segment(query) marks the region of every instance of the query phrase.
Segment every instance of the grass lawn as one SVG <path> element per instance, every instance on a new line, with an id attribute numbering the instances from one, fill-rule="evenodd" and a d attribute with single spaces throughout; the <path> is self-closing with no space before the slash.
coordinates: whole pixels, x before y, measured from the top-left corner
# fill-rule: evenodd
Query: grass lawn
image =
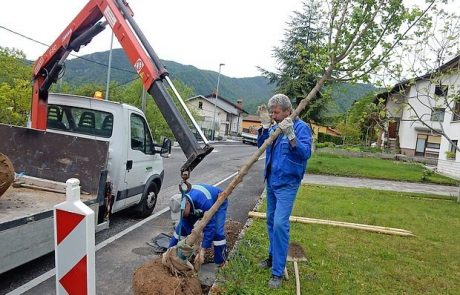
<path id="1" fill-rule="evenodd" d="M 458 185 L 458 181 L 432 172 L 428 170 L 421 165 L 397 161 L 386 160 L 373 158 L 360 158 L 324 153 L 314 153 L 308 163 L 307 173 L 316 174 L 324 174 L 340 176 L 369 178 L 390 180 L 441 184 L 446 185 Z"/>
<path id="2" fill-rule="evenodd" d="M 306 251 L 309 262 L 299 262 L 302 294 L 460 294 L 460 205 L 451 200 L 429 198 L 425 195 L 338 187 L 315 186 L 309 185 L 300 188 L 292 215 L 400 228 L 412 231 L 416 236 L 411 238 L 386 235 L 351 229 L 320 225 L 291 223 L 291 241 L 301 244 Z M 218 275 L 219 290 L 224 294 L 295 294 L 295 284 L 293 264 L 288 262 L 288 269 L 290 276 L 281 289 L 274 291 L 268 289 L 267 284 L 271 272 L 257 267 L 258 262 L 267 256 L 268 240 L 265 227 L 265 220 L 255 219 L 253 223 L 247 230 L 237 249 L 227 265 Z M 265 212 L 265 203 L 259 211 Z"/>

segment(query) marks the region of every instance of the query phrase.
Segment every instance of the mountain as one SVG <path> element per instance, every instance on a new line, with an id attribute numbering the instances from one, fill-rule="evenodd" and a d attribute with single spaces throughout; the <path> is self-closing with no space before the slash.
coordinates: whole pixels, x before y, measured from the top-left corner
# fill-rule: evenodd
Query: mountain
<path id="1" fill-rule="evenodd" d="M 332 100 L 326 107 L 328 111 L 326 117 L 331 117 L 342 114 L 346 113 L 353 103 L 364 96 L 377 90 L 375 86 L 371 84 L 355 83 L 342 83 L 337 83 L 332 86 Z"/>
<path id="2" fill-rule="evenodd" d="M 234 102 L 238 99 L 243 99 L 243 103 L 244 109 L 251 113 L 255 113 L 257 105 L 267 101 L 274 93 L 274 86 L 269 84 L 267 79 L 262 76 L 243 78 L 234 78 L 220 75 L 219 95 Z M 107 68 L 109 51 L 105 51 L 82 56 L 82 58 L 71 59 L 66 62 L 64 81 L 72 85 L 81 85 L 87 83 L 101 84 L 105 85 L 107 77 Z M 172 61 L 162 60 L 163 64 L 170 73 L 170 78 L 179 80 L 193 89 L 196 95 L 206 95 L 214 92 L 217 84 L 218 73 L 213 71 L 202 70 L 190 65 L 185 65 Z M 125 53 L 122 49 L 114 49 L 112 53 L 112 61 L 111 80 L 123 84 L 128 83 L 137 78 L 137 74 L 129 63 Z"/>
<path id="3" fill-rule="evenodd" d="M 246 111 L 253 114 L 255 113 L 258 105 L 265 103 L 274 93 L 275 89 L 274 85 L 268 83 L 268 79 L 262 76 L 242 78 L 232 78 L 221 74 L 219 88 L 219 95 L 234 102 L 238 99 L 243 99 L 243 106 Z M 107 77 L 107 68 L 109 51 L 85 55 L 80 58 L 76 58 L 66 61 L 64 80 L 72 85 L 80 85 L 88 83 L 92 83 L 105 85 Z M 193 89 L 195 95 L 206 95 L 214 92 L 216 88 L 218 73 L 213 71 L 199 69 L 191 65 L 185 65 L 172 61 L 162 60 L 163 65 L 168 69 L 171 79 L 175 79 L 179 80 Z M 345 113 L 354 101 L 375 89 L 374 85 L 355 83 L 357 84 L 338 83 L 333 86 L 332 93 L 332 102 L 326 107 L 327 111 L 326 117 L 329 117 Z M 137 75 L 122 49 L 114 49 L 112 52 L 112 63 L 111 80 L 122 84 L 126 84 L 136 79 Z"/>

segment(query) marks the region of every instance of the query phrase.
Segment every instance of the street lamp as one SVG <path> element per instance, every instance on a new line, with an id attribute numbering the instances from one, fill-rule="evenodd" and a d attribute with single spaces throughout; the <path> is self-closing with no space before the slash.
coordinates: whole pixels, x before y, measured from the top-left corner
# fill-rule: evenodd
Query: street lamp
<path id="1" fill-rule="evenodd" d="M 109 92 L 111 73 L 112 53 L 113 49 L 113 44 L 114 34 L 112 31 L 111 39 L 109 55 L 108 68 L 107 74 L 106 91 L 105 100 L 109 100 Z"/>
<path id="2" fill-rule="evenodd" d="M 216 110 L 216 105 L 218 97 L 219 86 L 221 71 L 221 67 L 225 65 L 224 63 L 220 63 L 219 65 L 219 69 L 217 83 L 215 98 L 214 104 L 213 121 L 212 127 L 213 131 L 213 141 L 215 138 L 215 128 Z"/>

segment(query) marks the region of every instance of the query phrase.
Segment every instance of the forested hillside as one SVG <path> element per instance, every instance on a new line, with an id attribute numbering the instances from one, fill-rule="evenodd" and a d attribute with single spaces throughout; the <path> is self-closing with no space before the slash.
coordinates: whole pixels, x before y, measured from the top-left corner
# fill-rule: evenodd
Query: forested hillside
<path id="1" fill-rule="evenodd" d="M 257 105 L 266 100 L 273 95 L 274 86 L 269 84 L 266 78 L 261 76 L 245 78 L 233 78 L 222 75 L 220 76 L 219 94 L 224 97 L 236 102 L 237 99 L 242 98 L 244 102 L 244 108 L 250 112 L 254 112 Z M 84 56 L 84 59 L 74 59 L 66 61 L 66 72 L 64 77 L 64 81 L 72 85 L 81 85 L 86 83 L 105 84 L 107 76 L 107 67 L 102 65 L 108 64 L 108 51 L 104 52 L 100 52 Z M 184 65 L 171 61 L 162 60 L 163 63 L 170 73 L 171 79 L 176 79 L 181 81 L 193 89 L 195 94 L 207 95 L 216 90 L 218 72 L 202 70 L 190 65 Z M 129 63 L 124 52 L 120 49 L 115 49 L 113 52 L 111 80 L 121 84 L 128 83 L 136 78 L 137 74 Z M 90 60 L 95 62 L 86 61 Z"/>
<path id="2" fill-rule="evenodd" d="M 238 99 L 243 99 L 244 105 L 244 109 L 250 113 L 255 113 L 258 105 L 267 101 L 267 99 L 273 95 L 275 86 L 268 83 L 268 79 L 262 76 L 243 78 L 233 78 L 221 75 L 219 90 L 220 95 L 234 102 Z M 64 81 L 72 85 L 82 85 L 88 83 L 105 84 L 107 75 L 108 51 L 86 55 L 82 58 L 67 60 Z M 185 65 L 172 61 L 162 60 L 163 63 L 170 73 L 171 78 L 179 80 L 188 86 L 193 89 L 195 95 L 206 95 L 212 93 L 216 88 L 218 73 L 213 71 L 203 70 L 197 68 L 191 65 Z M 346 112 L 353 102 L 375 88 L 371 85 L 367 84 L 338 84 L 333 86 L 332 97 L 333 101 L 326 108 L 327 117 L 334 116 Z M 129 63 L 123 50 L 114 48 L 113 52 L 111 80 L 121 84 L 127 84 L 137 78 L 137 74 Z"/>

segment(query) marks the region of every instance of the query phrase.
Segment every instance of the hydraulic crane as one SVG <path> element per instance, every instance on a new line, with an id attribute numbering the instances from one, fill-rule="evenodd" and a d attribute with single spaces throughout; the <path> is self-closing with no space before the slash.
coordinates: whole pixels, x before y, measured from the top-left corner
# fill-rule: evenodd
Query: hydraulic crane
<path id="1" fill-rule="evenodd" d="M 43 130 L 47 129 L 48 91 L 51 85 L 57 81 L 66 59 L 72 51 L 78 52 L 82 46 L 87 45 L 98 34 L 103 31 L 108 24 L 124 50 L 130 62 L 138 74 L 147 92 L 151 94 L 184 153 L 187 159 L 181 168 L 182 177 L 185 183 L 190 173 L 213 148 L 209 143 L 187 108 L 168 76 L 169 74 L 133 18 L 133 13 L 126 0 L 90 0 L 47 50 L 36 62 L 33 69 L 33 90 L 31 118 L 32 128 Z M 204 142 L 205 146 L 201 147 L 168 93 L 164 84 L 165 82 L 171 87 L 188 116 Z"/>

